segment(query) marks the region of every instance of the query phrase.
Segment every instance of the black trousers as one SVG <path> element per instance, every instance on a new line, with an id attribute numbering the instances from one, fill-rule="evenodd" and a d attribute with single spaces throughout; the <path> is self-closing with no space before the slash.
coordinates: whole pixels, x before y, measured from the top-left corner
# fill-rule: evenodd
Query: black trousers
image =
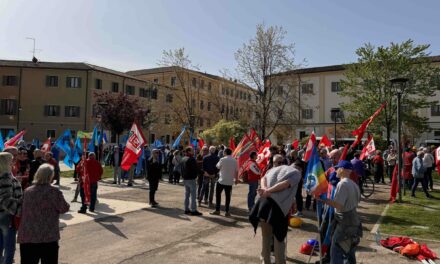
<path id="1" fill-rule="evenodd" d="M 149 179 L 149 203 L 151 204 L 156 202 L 155 198 L 155 194 L 158 188 L 159 180 L 153 180 Z"/>
<path id="2" fill-rule="evenodd" d="M 230 202 L 231 200 L 232 186 L 227 185 L 223 185 L 218 182 L 217 181 L 216 188 L 216 211 L 220 211 L 221 201 L 221 196 L 224 189 L 226 198 L 225 204 L 225 212 L 229 212 Z"/>
<path id="3" fill-rule="evenodd" d="M 298 212 L 302 212 L 303 210 L 303 202 L 302 189 L 302 185 L 303 187 L 302 181 L 301 181 L 297 188 L 296 199 L 295 197 L 297 210 Z"/>
<path id="4" fill-rule="evenodd" d="M 96 183 L 90 185 L 90 205 L 89 209 L 93 211 L 95 208 L 95 206 L 97 198 L 97 192 L 98 184 Z M 81 209 L 85 210 L 87 209 L 87 205 L 85 203 L 85 194 L 84 189 L 81 185 L 80 191 L 81 201 L 82 201 L 82 205 Z"/>
<path id="5" fill-rule="evenodd" d="M 41 259 L 41 264 L 58 264 L 58 254 L 59 250 L 58 241 L 54 242 L 46 243 L 26 243 L 20 244 L 20 255 L 22 264 L 38 264 Z"/>

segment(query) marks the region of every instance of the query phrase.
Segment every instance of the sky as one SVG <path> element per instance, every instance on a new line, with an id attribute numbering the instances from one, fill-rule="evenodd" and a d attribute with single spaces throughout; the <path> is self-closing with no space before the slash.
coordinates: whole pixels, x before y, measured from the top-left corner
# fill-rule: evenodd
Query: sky
<path id="1" fill-rule="evenodd" d="M 309 67 L 342 64 L 356 61 L 355 50 L 368 42 L 376 46 L 387 45 L 392 42 L 402 42 L 410 38 L 417 44 L 431 44 L 430 51 L 432 55 L 440 55 L 440 31 L 438 13 L 440 9 L 440 1 L 434 0 L 419 1 L 409 0 L 332 0 L 168 0 L 157 1 L 137 0 L 76 0 L 72 1 L 60 0 L 0 0 L 0 59 L 21 60 L 31 60 L 33 42 L 25 38 L 32 37 L 36 39 L 37 58 L 42 61 L 69 62 L 85 62 L 117 70 L 124 71 L 157 67 L 163 50 L 175 49 L 184 47 L 194 64 L 199 65 L 201 70 L 213 74 L 220 75 L 220 71 L 226 69 L 233 72 L 236 66 L 234 53 L 254 36 L 257 24 L 282 26 L 287 32 L 285 44 L 294 43 L 296 62 L 307 61 L 302 65 Z"/>

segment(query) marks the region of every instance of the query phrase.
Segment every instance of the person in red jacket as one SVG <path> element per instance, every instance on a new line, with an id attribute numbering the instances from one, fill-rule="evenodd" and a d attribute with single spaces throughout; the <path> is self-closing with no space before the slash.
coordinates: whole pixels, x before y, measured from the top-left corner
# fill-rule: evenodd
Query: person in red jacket
<path id="1" fill-rule="evenodd" d="M 87 159 L 81 160 L 77 167 L 80 178 L 80 193 L 82 204 L 82 208 L 77 212 L 85 214 L 87 209 L 87 204 L 90 204 L 89 209 L 90 212 L 94 212 L 97 196 L 98 181 L 102 179 L 101 178 L 103 171 L 101 164 L 97 161 L 95 157 L 95 153 L 90 152 Z"/>
<path id="2" fill-rule="evenodd" d="M 246 164 L 245 171 L 247 175 L 247 179 L 249 187 L 248 198 L 248 206 L 249 212 L 251 211 L 255 203 L 255 199 L 257 192 L 258 187 L 260 178 L 261 178 L 261 172 L 256 162 L 258 156 L 256 152 L 251 152 L 250 157 L 250 158 Z"/>
<path id="3" fill-rule="evenodd" d="M 406 148 L 405 152 L 403 154 L 403 161 L 402 178 L 404 179 L 406 187 L 407 187 L 410 191 L 413 183 L 412 167 L 412 163 L 414 159 L 416 156 L 414 152 L 412 152 L 410 148 Z"/>

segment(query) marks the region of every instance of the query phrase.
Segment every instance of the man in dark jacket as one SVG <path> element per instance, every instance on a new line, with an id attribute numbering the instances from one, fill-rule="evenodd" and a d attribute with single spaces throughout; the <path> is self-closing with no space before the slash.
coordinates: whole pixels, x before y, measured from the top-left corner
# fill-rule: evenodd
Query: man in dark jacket
<path id="1" fill-rule="evenodd" d="M 213 206 L 213 199 L 215 183 L 217 179 L 218 175 L 218 170 L 216 166 L 220 159 L 215 153 L 217 149 L 212 145 L 209 149 L 209 155 L 203 158 L 203 184 L 201 192 L 199 198 L 199 206 L 203 198 L 206 205 L 208 202 L 208 195 L 209 197 L 209 207 Z"/>
<path id="2" fill-rule="evenodd" d="M 159 150 L 155 148 L 152 152 L 152 157 L 148 160 L 147 171 L 147 179 L 149 183 L 149 203 L 151 207 L 156 207 L 159 205 L 156 201 L 155 198 L 155 194 L 158 188 L 160 177 L 161 179 L 162 173 L 162 167 L 160 163 L 159 156 Z"/>
<path id="3" fill-rule="evenodd" d="M 45 162 L 42 157 L 43 157 L 43 152 L 40 150 L 36 149 L 33 154 L 33 155 L 35 159 L 31 161 L 30 165 L 29 178 L 29 185 L 32 185 L 33 179 L 36 172 L 41 165 L 41 164 L 45 163 Z"/>
<path id="4" fill-rule="evenodd" d="M 196 216 L 202 215 L 203 214 L 197 211 L 196 194 L 197 187 L 196 185 L 196 181 L 198 170 L 196 161 L 194 157 L 194 150 L 190 147 L 185 148 L 185 157 L 183 157 L 181 161 L 182 166 L 183 181 L 185 189 L 185 201 L 184 199 L 185 214 L 188 214 Z M 190 211 L 189 203 L 190 195 L 191 197 L 191 209 Z"/>

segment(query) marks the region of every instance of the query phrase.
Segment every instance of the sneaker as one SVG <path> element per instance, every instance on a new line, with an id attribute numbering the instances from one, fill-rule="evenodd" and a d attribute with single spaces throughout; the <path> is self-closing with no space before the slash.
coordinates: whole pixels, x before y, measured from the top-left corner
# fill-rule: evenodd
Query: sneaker
<path id="1" fill-rule="evenodd" d="M 116 184 L 118 182 L 114 181 L 113 180 L 112 184 Z"/>
<path id="2" fill-rule="evenodd" d="M 132 187 L 133 185 L 133 183 L 128 183 L 127 185 L 128 187 Z"/>
<path id="3" fill-rule="evenodd" d="M 198 201 L 198 207 L 201 207 L 201 201 Z"/>
<path id="4" fill-rule="evenodd" d="M 216 211 L 211 212 L 210 215 L 220 215 L 220 211 L 214 210 Z"/>
<path id="5" fill-rule="evenodd" d="M 206 200 L 204 200 L 204 204 L 207 205 L 208 203 L 208 201 Z"/>
<path id="6" fill-rule="evenodd" d="M 94 212 L 94 209 L 89 209 L 90 212 Z"/>
<path id="7" fill-rule="evenodd" d="M 78 210 L 78 213 L 82 214 L 86 214 L 86 209 L 82 209 Z"/>
<path id="8" fill-rule="evenodd" d="M 184 213 L 184 214 L 189 215 L 191 212 L 189 210 L 185 210 Z"/>
<path id="9" fill-rule="evenodd" d="M 302 212 L 299 211 L 293 215 L 296 217 L 302 217 L 303 216 Z"/>
<path id="10" fill-rule="evenodd" d="M 153 206 L 151 207 L 158 207 L 159 205 L 159 203 L 155 202 L 154 201 L 151 205 Z"/>
<path id="11" fill-rule="evenodd" d="M 196 211 L 191 212 L 190 214 L 193 216 L 199 216 L 204 215 L 202 213 L 196 210 Z"/>
<path id="12" fill-rule="evenodd" d="M 231 217 L 231 214 L 229 212 L 225 212 L 225 217 Z"/>
<path id="13" fill-rule="evenodd" d="M 213 203 L 211 202 L 209 202 L 208 205 L 209 208 L 212 208 L 213 207 Z"/>

